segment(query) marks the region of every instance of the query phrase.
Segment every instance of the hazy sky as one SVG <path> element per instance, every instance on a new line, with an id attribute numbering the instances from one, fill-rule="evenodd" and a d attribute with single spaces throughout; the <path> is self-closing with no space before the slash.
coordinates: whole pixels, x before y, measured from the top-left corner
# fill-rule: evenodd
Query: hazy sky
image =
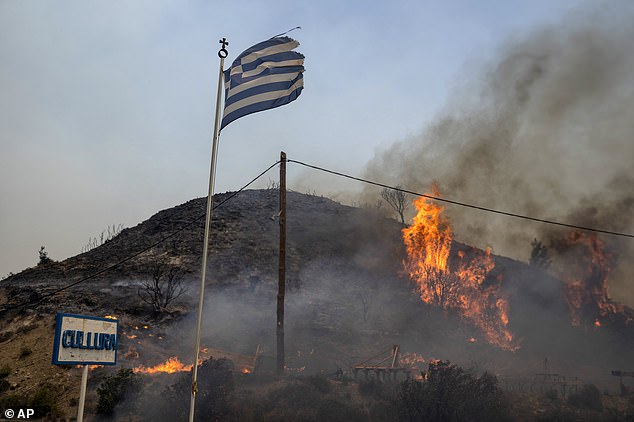
<path id="1" fill-rule="evenodd" d="M 454 91 L 507 42 L 540 25 L 560 21 L 584 2 L 568 0 L 480 1 L 241 1 L 79 1 L 0 0 L 0 277 L 37 264 L 39 246 L 45 245 L 51 258 L 61 260 L 77 254 L 90 238 L 112 224 L 136 225 L 158 211 L 206 195 L 218 68 L 218 40 L 225 36 L 230 42 L 226 67 L 243 49 L 298 25 L 303 28 L 289 34 L 301 43 L 298 50 L 306 56 L 305 88 L 299 99 L 288 106 L 248 116 L 229 125 L 221 134 L 216 192 L 235 190 L 275 161 L 283 149 L 290 157 L 358 175 L 377 150 L 421 131 L 441 110 L 450 92 Z M 337 189 L 336 181 L 289 166 L 290 186 L 327 194 Z M 272 171 L 259 186 L 278 176 Z"/>

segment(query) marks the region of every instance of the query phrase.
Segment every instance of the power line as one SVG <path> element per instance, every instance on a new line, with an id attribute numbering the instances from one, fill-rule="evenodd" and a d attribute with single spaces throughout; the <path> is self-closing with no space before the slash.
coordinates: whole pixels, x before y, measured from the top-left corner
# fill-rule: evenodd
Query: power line
<path id="1" fill-rule="evenodd" d="M 617 236 L 630 238 L 634 238 L 634 234 L 611 231 L 528 216 L 462 202 L 413 191 L 354 176 L 307 163 L 297 160 L 287 159 L 287 163 L 294 163 L 320 171 L 368 184 L 418 196 L 442 202 L 478 210 L 536 222 Z M 42 295 L 37 301 L 30 301 L 23 303 L 4 307 L 0 312 L 19 308 L 29 305 L 37 305 L 52 296 L 96 277 L 121 265 L 137 257 L 195 224 L 205 217 L 205 213 L 166 236 L 137 252 L 103 269 L 72 283 Z M 273 168 L 281 162 L 276 161 L 242 187 L 214 206 L 213 211 L 239 194 Z"/>
<path id="2" fill-rule="evenodd" d="M 20 308 L 29 305 L 38 305 L 48 298 L 63 291 L 71 288 L 96 277 L 121 265 L 139 256 L 190 227 L 205 217 L 206 213 L 198 217 L 166 236 L 137 252 L 109 266 L 79 280 L 62 287 L 41 295 L 39 299 L 35 301 L 30 301 L 23 303 L 4 307 L 0 312 Z M 214 206 L 212 210 L 215 210 L 239 194 L 273 168 L 281 162 L 277 161 L 259 174 L 242 187 Z"/>
<path id="3" fill-rule="evenodd" d="M 634 238 L 634 234 L 630 234 L 576 225 L 557 221 L 538 218 L 499 210 L 475 205 L 426 194 L 416 192 L 361 178 L 309 164 L 296 160 L 288 159 L 288 163 L 295 163 L 317 170 L 364 183 L 398 191 L 422 197 L 451 204 L 506 216 L 513 217 L 543 223 L 594 232 L 630 238 Z"/>

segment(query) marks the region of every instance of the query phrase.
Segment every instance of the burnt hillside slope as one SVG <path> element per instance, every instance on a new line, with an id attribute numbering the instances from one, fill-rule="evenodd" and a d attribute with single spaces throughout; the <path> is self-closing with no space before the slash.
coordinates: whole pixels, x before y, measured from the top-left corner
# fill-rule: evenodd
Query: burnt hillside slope
<path id="1" fill-rule="evenodd" d="M 198 198 L 172 208 L 161 211 L 134 227 L 125 229 L 115 238 L 85 253 L 60 261 L 29 268 L 4 280 L 1 286 L 8 287 L 31 288 L 31 299 L 88 277 L 89 279 L 63 292 L 63 295 L 115 286 L 123 290 L 151 277 L 153 266 L 158 262 L 179 268 L 189 281 L 194 282 L 200 273 L 206 198 Z M 326 198 L 289 192 L 287 196 L 287 277 L 290 288 L 300 283 L 301 274 L 307 264 L 315 260 L 347 260 L 364 268 L 395 273 L 401 251 L 398 223 L 357 208 L 344 206 Z M 243 192 L 218 207 L 213 213 L 208 264 L 208 283 L 214 285 L 229 285 L 276 284 L 278 267 L 278 195 L 276 190 L 252 190 Z M 231 193 L 215 195 L 215 204 L 221 204 Z M 108 269 L 94 278 L 89 276 Z M 114 265 L 125 260 L 121 265 Z"/>
<path id="2" fill-rule="evenodd" d="M 573 327 L 562 292 L 562 282 L 543 271 L 511 259 L 494 256 L 495 265 L 492 274 L 509 298 L 509 329 L 520 349 L 513 352 L 490 346 L 478 328 L 454 312 L 424 304 L 412 290 L 411 282 L 403 272 L 404 249 L 400 223 L 367 210 L 342 205 L 324 197 L 288 192 L 287 221 L 287 344 L 289 366 L 311 371 L 330 370 L 348 366 L 396 343 L 404 350 L 421 356 L 477 365 L 499 373 L 533 374 L 540 371 L 545 357 L 564 372 L 595 377 L 613 370 L 634 367 L 630 351 L 634 343 L 631 325 L 595 327 Z M 152 266 L 159 262 L 179 268 L 185 285 L 189 286 L 189 300 L 183 300 L 176 316 L 160 324 L 165 341 L 156 350 L 187 357 L 183 345 L 190 345 L 198 290 L 206 198 L 199 198 L 160 212 L 99 247 L 66 260 L 30 268 L 1 282 L 5 299 L 2 319 L 5 324 L 19 314 L 51 315 L 59 311 L 150 321 L 152 312 L 136 295 L 142 281 L 151 278 Z M 215 209 L 211 235 L 203 343 L 242 353 L 253 352 L 259 343 L 267 354 L 274 353 L 275 311 L 278 265 L 278 196 L 275 190 L 247 190 Z M 39 302 L 41 295 L 71 284 L 148 248 L 145 252 L 93 278 Z M 476 249 L 454 241 L 451 255 L 480 253 Z M 34 306 L 6 311 L 7 307 L 22 303 L 39 303 Z M 216 195 L 215 203 L 220 204 L 230 193 Z M 131 354 L 132 363 L 146 358 Z M 149 247 L 169 235 L 166 241 Z"/>

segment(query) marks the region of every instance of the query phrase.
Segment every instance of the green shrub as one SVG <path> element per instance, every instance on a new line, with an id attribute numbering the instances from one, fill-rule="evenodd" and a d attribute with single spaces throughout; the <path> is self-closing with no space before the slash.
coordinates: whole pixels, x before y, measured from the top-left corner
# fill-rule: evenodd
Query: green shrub
<path id="1" fill-rule="evenodd" d="M 134 373 L 132 369 L 126 368 L 121 368 L 116 374 L 105 376 L 97 391 L 99 397 L 97 405 L 97 412 L 103 414 L 111 414 L 119 403 L 126 399 L 136 395 L 140 390 L 141 383 L 140 376 Z"/>
<path id="2" fill-rule="evenodd" d="M 11 368 L 9 364 L 6 364 L 1 367 L 0 368 L 0 379 L 3 379 L 7 377 L 11 372 Z"/>
<path id="3" fill-rule="evenodd" d="M 447 361 L 439 361 L 429 364 L 426 381 L 419 381 L 410 379 L 402 383 L 396 397 L 395 404 L 400 420 L 417 421 L 477 420 L 496 421 L 508 419 L 506 401 L 502 392 L 497 385 L 497 379 L 492 375 L 485 372 L 479 378 L 467 373 L 461 368 L 451 364 Z"/>
<path id="4" fill-rule="evenodd" d="M 0 379 L 0 393 L 4 393 L 6 391 L 10 389 L 10 383 L 5 379 Z"/>
<path id="5" fill-rule="evenodd" d="M 38 265 L 45 265 L 55 261 L 48 257 L 48 252 L 45 250 L 45 246 L 41 246 L 41 247 L 39 251 L 39 260 Z"/>
<path id="6" fill-rule="evenodd" d="M 595 385 L 590 384 L 588 385 L 584 385 L 581 390 L 577 393 L 570 396 L 568 400 L 568 404 L 577 408 L 594 410 L 600 412 L 604 409 L 603 408 L 601 397 L 601 394 L 599 390 Z"/>
<path id="7" fill-rule="evenodd" d="M 46 385 L 44 385 L 39 387 L 29 402 L 29 407 L 34 409 L 36 417 L 43 417 L 47 415 L 54 415 L 58 413 L 57 405 L 56 404 L 57 398 L 54 393 L 52 388 Z"/>
<path id="8" fill-rule="evenodd" d="M 24 358 L 32 354 L 32 350 L 30 347 L 26 346 L 22 346 L 20 350 L 19 358 Z"/>
<path id="9" fill-rule="evenodd" d="M 49 264 L 54 261 L 52 259 L 48 257 L 48 252 L 46 252 L 46 248 L 44 246 L 40 246 L 40 250 L 38 253 L 40 257 L 40 259 L 37 264 L 38 265 L 44 265 Z"/>
<path id="10" fill-rule="evenodd" d="M 5 395 L 0 395 L 0 408 L 6 409 L 11 408 L 23 408 L 28 407 L 29 403 L 28 397 L 22 396 L 15 394 L 9 394 Z"/>

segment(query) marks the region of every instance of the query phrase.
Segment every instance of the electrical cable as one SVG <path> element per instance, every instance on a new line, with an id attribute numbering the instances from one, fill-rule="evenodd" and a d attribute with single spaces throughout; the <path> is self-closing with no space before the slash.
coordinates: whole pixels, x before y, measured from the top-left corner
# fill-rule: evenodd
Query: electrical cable
<path id="1" fill-rule="evenodd" d="M 29 305 L 38 305 L 48 298 L 58 293 L 78 285 L 84 282 L 94 278 L 127 262 L 137 257 L 195 224 L 205 217 L 206 213 L 198 217 L 166 236 L 137 252 L 109 266 L 81 279 L 42 295 L 35 301 L 30 301 L 23 303 L 4 307 L 0 312 L 6 311 L 23 307 Z M 281 162 L 278 160 L 251 180 L 237 191 L 233 192 L 226 198 L 220 202 L 213 206 L 213 210 L 215 210 L 239 194 L 273 168 Z"/>
<path id="2" fill-rule="evenodd" d="M 324 172 L 368 184 L 405 193 L 427 198 L 433 200 L 491 213 L 553 225 L 593 232 L 629 238 L 634 238 L 634 234 L 605 230 L 534 217 L 461 202 L 405 189 L 358 177 L 292 159 L 287 159 L 287 163 L 293 163 Z M 85 282 L 119 266 L 144 253 L 188 228 L 206 216 L 203 214 L 172 233 L 160 239 L 149 246 L 103 269 L 72 283 L 42 295 L 37 301 L 31 301 L 20 304 L 7 306 L 0 310 L 1 312 L 33 304 L 39 304 L 51 296 Z M 259 174 L 237 191 L 234 192 L 218 204 L 214 205 L 213 211 L 239 194 L 278 164 L 281 162 L 277 161 Z"/>
<path id="3" fill-rule="evenodd" d="M 310 168 L 328 173 L 342 177 L 385 188 L 427 198 L 433 200 L 492 213 L 543 223 L 571 228 L 623 237 L 634 238 L 634 234 L 606 230 L 566 223 L 557 221 L 538 218 L 494 209 L 452 200 L 427 194 L 420 193 L 413 191 L 353 176 L 314 165 L 308 164 L 297 160 L 287 159 L 287 162 L 299 164 Z"/>

